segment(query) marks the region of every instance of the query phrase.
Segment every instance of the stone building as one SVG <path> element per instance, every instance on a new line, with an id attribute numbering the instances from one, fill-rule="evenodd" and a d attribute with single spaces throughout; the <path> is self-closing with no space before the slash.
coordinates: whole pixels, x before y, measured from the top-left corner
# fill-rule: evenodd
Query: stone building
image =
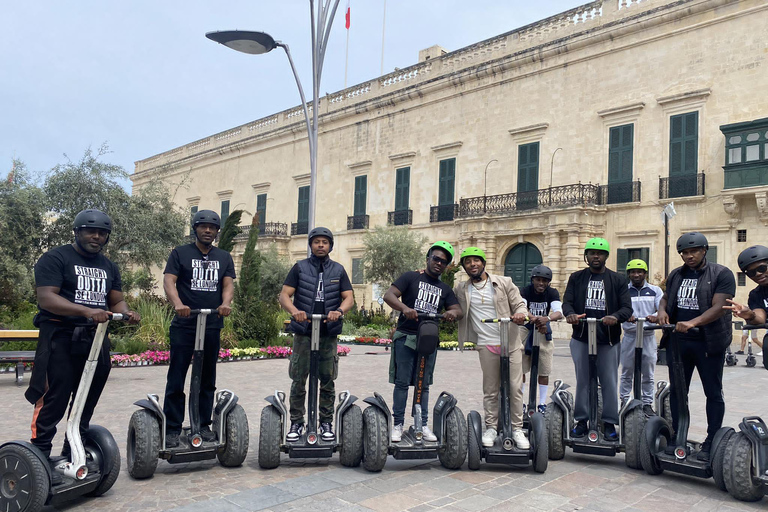
<path id="1" fill-rule="evenodd" d="M 609 268 L 621 268 L 633 257 L 648 258 L 651 280 L 658 283 L 665 272 L 663 207 L 673 201 L 678 215 L 669 221 L 669 269 L 681 264 L 673 246 L 680 233 L 698 229 L 711 240 L 710 258 L 736 269 L 736 254 L 750 244 L 768 242 L 768 1 L 759 0 L 599 0 L 450 53 L 437 46 L 420 52 L 417 64 L 321 98 L 319 106 L 319 149 L 316 223 L 331 228 L 336 235 L 335 259 L 343 263 L 354 280 L 358 302 L 375 300 L 361 273 L 362 238 L 367 228 L 385 224 L 405 224 L 432 240 L 447 239 L 460 250 L 474 244 L 486 249 L 489 271 L 507 274 L 524 284 L 529 268 L 542 261 L 554 269 L 555 285 L 563 291 L 568 274 L 583 267 L 582 252 L 587 238 L 603 235 L 612 245 Z M 295 260 L 305 256 L 309 190 L 308 149 L 303 113 L 298 106 L 137 162 L 132 179 L 136 189 L 157 176 L 170 184 L 187 181 L 175 200 L 183 209 L 216 209 L 224 215 L 236 208 L 260 213 L 261 244 L 276 243 L 280 252 Z M 738 298 L 744 299 L 751 283 L 739 274 Z"/>

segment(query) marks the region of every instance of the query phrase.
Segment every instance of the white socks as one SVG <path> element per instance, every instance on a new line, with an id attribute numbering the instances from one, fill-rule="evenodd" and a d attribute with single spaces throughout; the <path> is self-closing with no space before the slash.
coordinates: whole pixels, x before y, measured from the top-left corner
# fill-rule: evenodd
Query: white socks
<path id="1" fill-rule="evenodd" d="M 546 402 L 547 397 L 548 385 L 544 384 L 539 384 L 539 404 L 545 404 Z"/>

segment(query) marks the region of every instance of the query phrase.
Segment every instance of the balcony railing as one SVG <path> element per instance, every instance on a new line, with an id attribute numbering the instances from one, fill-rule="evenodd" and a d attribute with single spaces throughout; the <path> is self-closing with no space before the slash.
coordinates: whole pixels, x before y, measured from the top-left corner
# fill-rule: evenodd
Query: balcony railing
<path id="1" fill-rule="evenodd" d="M 287 225 L 286 223 L 273 222 L 269 222 L 259 226 L 259 236 L 266 237 L 287 236 L 288 232 Z M 251 225 L 244 226 L 241 226 L 241 232 L 234 238 L 237 240 L 247 239 L 253 226 Z"/>
<path id="2" fill-rule="evenodd" d="M 453 221 L 457 214 L 460 205 L 453 203 L 455 204 L 450 204 L 435 206 L 430 206 L 430 222 L 434 222 Z"/>
<path id="3" fill-rule="evenodd" d="M 291 223 L 291 236 L 308 234 L 308 221 L 301 222 Z"/>
<path id="4" fill-rule="evenodd" d="M 700 196 L 705 194 L 705 176 L 702 172 L 697 174 L 689 174 L 676 176 L 662 177 L 659 178 L 659 198 L 664 199 L 680 197 Z"/>
<path id="5" fill-rule="evenodd" d="M 348 216 L 347 221 L 347 230 L 362 229 L 368 229 L 369 225 L 369 215 L 358 215 L 356 216 Z"/>
<path id="6" fill-rule="evenodd" d="M 488 196 L 483 196 L 461 199 L 457 208 L 456 216 L 462 218 L 477 216 L 487 214 L 507 214 L 541 208 L 554 207 L 564 207 L 598 205 L 599 189 L 598 185 L 580 183 L 526 192 L 503 194 Z M 432 207 L 433 210 L 439 207 Z"/>
<path id="7" fill-rule="evenodd" d="M 599 204 L 603 205 L 636 202 L 641 201 L 641 183 L 639 180 L 634 182 L 610 183 L 606 185 L 601 185 L 598 198 Z"/>
<path id="8" fill-rule="evenodd" d="M 388 212 L 387 224 L 396 226 L 401 225 L 412 225 L 412 212 L 411 208 L 406 210 L 397 210 Z"/>

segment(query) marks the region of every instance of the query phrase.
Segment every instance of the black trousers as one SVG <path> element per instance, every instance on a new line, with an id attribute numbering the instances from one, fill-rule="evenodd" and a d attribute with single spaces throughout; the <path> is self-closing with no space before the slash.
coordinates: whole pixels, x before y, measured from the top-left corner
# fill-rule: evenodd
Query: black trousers
<path id="1" fill-rule="evenodd" d="M 721 428 L 725 411 L 725 405 L 722 387 L 723 368 L 725 356 L 725 352 L 714 354 L 707 354 L 705 341 L 681 340 L 678 335 L 673 334 L 668 351 L 678 349 L 682 359 L 685 377 L 685 392 L 688 396 L 694 368 L 698 372 L 706 398 L 707 432 L 707 437 L 712 439 L 716 432 Z M 670 404 L 673 421 L 673 428 L 677 431 L 678 406 L 673 387 L 678 385 L 673 376 L 674 374 L 670 365 L 670 377 L 673 388 L 670 398 Z M 671 359 L 668 359 L 668 364 L 672 364 Z M 672 343 L 678 346 L 672 347 Z"/>
<path id="2" fill-rule="evenodd" d="M 73 329 L 56 326 L 49 322 L 44 322 L 40 330 L 36 359 L 32 380 L 41 381 L 44 375 L 44 393 L 35 403 L 35 408 L 31 426 L 32 433 L 31 442 L 46 455 L 50 455 L 53 439 L 57 431 L 57 426 L 66 413 L 68 405 L 71 411 L 71 403 L 80 381 L 90 348 L 88 341 L 93 339 L 93 330 L 85 337 L 73 342 Z M 97 366 L 81 417 L 80 428 L 81 437 L 85 438 L 96 405 L 107 381 L 111 368 L 109 353 L 109 342 L 107 338 L 102 347 Z M 37 366 L 37 360 L 48 362 Z"/>
<path id="3" fill-rule="evenodd" d="M 195 328 L 182 328 L 170 326 L 170 362 L 167 379 L 163 409 L 166 416 L 166 433 L 180 433 L 185 414 L 185 400 L 184 385 L 186 377 L 194 352 Z M 216 386 L 216 367 L 220 346 L 220 329 L 215 328 L 205 330 L 204 352 L 201 379 L 199 410 L 201 426 L 210 425 Z"/>

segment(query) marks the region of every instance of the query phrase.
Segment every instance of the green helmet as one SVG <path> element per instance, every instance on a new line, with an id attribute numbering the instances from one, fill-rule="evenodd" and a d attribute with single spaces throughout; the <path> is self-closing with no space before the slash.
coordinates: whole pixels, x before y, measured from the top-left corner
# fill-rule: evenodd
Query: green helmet
<path id="1" fill-rule="evenodd" d="M 601 250 L 607 252 L 605 253 L 610 253 L 610 248 L 609 244 L 607 240 L 603 238 L 596 237 L 590 239 L 586 244 L 584 251 L 585 253 L 589 250 Z"/>
<path id="2" fill-rule="evenodd" d="M 486 256 L 483 250 L 478 247 L 468 247 L 461 253 L 460 258 L 460 264 L 464 265 L 463 264 L 464 257 L 473 256 L 478 257 L 482 259 L 485 264 L 486 260 Z"/>
<path id="3" fill-rule="evenodd" d="M 453 246 L 449 243 L 445 241 L 437 241 L 432 244 L 427 252 L 427 256 L 429 256 L 433 249 L 436 248 L 442 249 L 448 253 L 450 257 L 449 264 L 453 260 L 454 256 L 454 250 Z"/>
<path id="4" fill-rule="evenodd" d="M 634 259 L 629 261 L 626 268 L 627 273 L 628 271 L 635 269 L 643 270 L 648 273 L 648 267 L 645 261 L 638 259 Z"/>

